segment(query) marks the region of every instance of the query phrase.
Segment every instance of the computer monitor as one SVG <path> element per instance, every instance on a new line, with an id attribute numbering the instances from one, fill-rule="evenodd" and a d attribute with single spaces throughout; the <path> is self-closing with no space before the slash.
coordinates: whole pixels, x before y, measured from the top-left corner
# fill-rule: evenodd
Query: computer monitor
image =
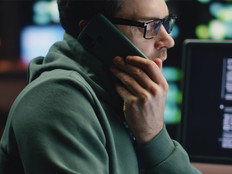
<path id="1" fill-rule="evenodd" d="M 20 33 L 20 58 L 23 63 L 27 65 L 32 59 L 38 56 L 46 56 L 47 53 L 51 45 L 53 44 L 57 41 L 61 41 L 63 39 L 64 29 L 59 25 L 49 25 L 41 26 L 35 25 L 31 25 L 29 26 L 25 26 Z"/>
<path id="2" fill-rule="evenodd" d="M 219 41 L 197 40 L 187 40 L 184 42 L 183 53 L 183 70 L 184 74 L 183 85 L 183 94 L 182 113 L 180 137 L 180 141 L 188 153 L 192 161 L 201 162 L 227 164 L 232 164 L 232 41 Z"/>

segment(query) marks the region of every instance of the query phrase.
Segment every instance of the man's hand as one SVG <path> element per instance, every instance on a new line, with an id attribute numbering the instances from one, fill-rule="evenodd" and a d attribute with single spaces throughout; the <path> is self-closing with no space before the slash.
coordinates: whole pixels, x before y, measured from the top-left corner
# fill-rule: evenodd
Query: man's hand
<path id="1" fill-rule="evenodd" d="M 163 117 L 166 98 L 168 90 L 168 84 L 162 73 L 162 61 L 158 58 L 153 61 L 136 56 L 128 56 L 125 60 L 120 57 L 115 57 L 114 61 L 114 65 L 111 67 L 111 71 L 118 80 L 116 83 L 116 89 L 118 93 L 124 101 L 124 112 L 125 118 L 132 132 L 136 139 L 137 143 L 141 144 L 146 143 L 150 141 L 160 132 L 164 125 Z"/>

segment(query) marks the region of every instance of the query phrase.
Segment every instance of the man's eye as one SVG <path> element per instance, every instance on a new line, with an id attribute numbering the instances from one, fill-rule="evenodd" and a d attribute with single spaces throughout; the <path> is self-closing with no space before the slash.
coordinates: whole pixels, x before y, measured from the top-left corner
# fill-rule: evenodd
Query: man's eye
<path id="1" fill-rule="evenodd" d="M 149 23 L 147 27 L 147 31 L 148 30 L 150 31 L 153 30 L 159 26 L 159 22 L 158 21 L 154 21 L 154 22 Z"/>
<path id="2" fill-rule="evenodd" d="M 145 33 L 144 32 L 145 29 L 141 27 L 138 27 L 138 29 L 141 33 Z"/>

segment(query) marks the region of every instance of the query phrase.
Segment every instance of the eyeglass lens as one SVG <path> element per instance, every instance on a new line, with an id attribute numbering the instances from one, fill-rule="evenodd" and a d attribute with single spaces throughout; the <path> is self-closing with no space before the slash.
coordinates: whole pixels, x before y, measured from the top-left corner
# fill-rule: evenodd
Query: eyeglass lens
<path id="1" fill-rule="evenodd" d="M 147 25 L 147 29 L 145 35 L 146 38 L 151 38 L 155 37 L 158 33 L 162 24 L 163 24 L 163 25 L 166 30 L 168 34 L 170 34 L 172 30 L 174 25 L 175 19 L 174 19 L 170 17 L 168 17 L 168 18 L 161 21 L 154 21 L 150 23 Z"/>

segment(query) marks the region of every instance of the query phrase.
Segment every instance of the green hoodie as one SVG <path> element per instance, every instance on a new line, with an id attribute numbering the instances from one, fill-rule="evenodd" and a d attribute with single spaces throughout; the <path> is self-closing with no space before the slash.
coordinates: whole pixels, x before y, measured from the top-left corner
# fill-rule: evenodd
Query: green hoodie
<path id="1" fill-rule="evenodd" d="M 20 174 L 24 173 L 31 174 L 90 174 L 94 173 L 99 174 L 135 174 L 139 173 L 139 163 L 142 163 L 145 173 L 151 173 L 158 174 L 162 173 L 169 174 L 196 174 L 200 172 L 190 165 L 188 156 L 182 147 L 175 141 L 171 140 L 165 127 L 156 138 L 149 143 L 138 147 L 131 139 L 123 119 L 122 106 L 123 102 L 117 95 L 111 82 L 111 76 L 109 72 L 98 59 L 86 52 L 76 39 L 65 33 L 63 41 L 54 44 L 45 58 L 41 57 L 34 59 L 30 64 L 28 74 L 28 78 L 29 84 L 16 99 L 10 111 L 4 133 L 1 140 L 0 149 L 0 174 L 16 173 Z M 139 155 L 140 162 L 138 162 L 137 157 Z"/>

